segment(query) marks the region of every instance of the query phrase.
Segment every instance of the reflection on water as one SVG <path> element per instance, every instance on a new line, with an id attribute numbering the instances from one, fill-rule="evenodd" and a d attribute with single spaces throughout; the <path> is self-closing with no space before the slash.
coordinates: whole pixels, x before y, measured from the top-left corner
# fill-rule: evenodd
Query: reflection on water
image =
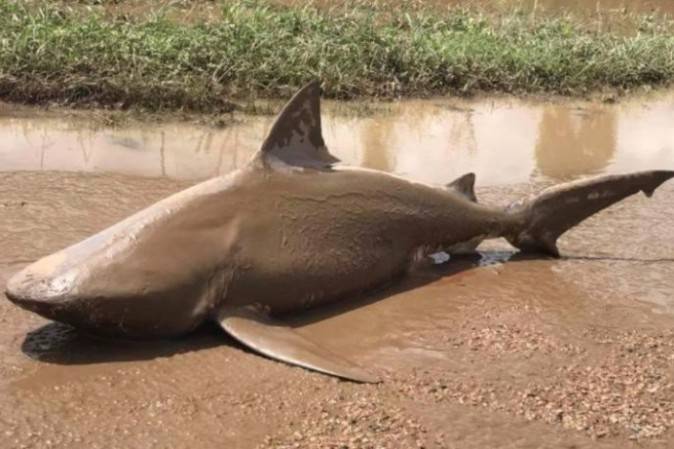
<path id="1" fill-rule="evenodd" d="M 585 174 L 598 173 L 604 170 L 611 160 L 616 144 L 615 140 L 616 128 L 616 112 L 598 109 L 574 111 L 569 108 L 545 107 L 542 112 L 535 151 L 535 156 L 538 170 L 545 176 L 556 179 L 565 179 L 581 173 Z"/>
<path id="2" fill-rule="evenodd" d="M 385 171 L 393 171 L 395 167 L 395 155 L 386 149 L 390 147 L 389 137 L 392 133 L 392 122 L 384 120 L 371 119 L 369 124 L 366 125 L 361 133 L 361 146 L 364 150 L 360 163 L 364 166 L 375 169 Z"/>
<path id="3" fill-rule="evenodd" d="M 362 117 L 333 113 L 340 105 L 328 103 L 324 115 L 325 138 L 331 150 L 347 164 L 385 170 L 432 183 L 443 183 L 468 171 L 476 172 L 481 186 L 525 182 L 543 177 L 558 180 L 605 172 L 622 172 L 641 169 L 674 168 L 674 92 L 643 99 L 628 100 L 616 105 L 573 102 L 537 102 L 508 99 L 405 101 L 384 106 L 385 113 Z M 164 176 L 183 179 L 202 179 L 228 172 L 244 164 L 258 148 L 272 121 L 273 117 L 245 117 L 237 124 L 221 130 L 179 122 L 154 125 L 138 124 L 122 128 L 105 128 L 94 130 L 84 122 L 50 117 L 22 118 L 0 117 L 0 170 L 55 170 L 121 173 L 144 176 Z"/>

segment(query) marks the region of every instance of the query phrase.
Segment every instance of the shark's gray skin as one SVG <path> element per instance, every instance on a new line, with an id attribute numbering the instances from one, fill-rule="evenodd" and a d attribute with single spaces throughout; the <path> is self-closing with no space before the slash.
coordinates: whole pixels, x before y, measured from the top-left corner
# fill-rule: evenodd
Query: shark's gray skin
<path id="1" fill-rule="evenodd" d="M 278 321 L 275 316 L 346 298 L 376 288 L 404 274 L 417 256 L 443 250 L 455 253 L 474 249 L 483 239 L 504 237 L 520 250 L 559 256 L 555 242 L 562 233 L 594 213 L 640 190 L 649 195 L 663 182 L 674 176 L 673 171 L 652 171 L 593 179 L 561 185 L 504 210 L 476 203 L 473 191 L 474 175 L 469 174 L 442 188 L 409 181 L 380 171 L 333 166 L 338 160 L 328 152 L 322 137 L 319 104 L 320 86 L 314 82 L 301 89 L 283 109 L 261 149 L 245 167 L 227 176 L 211 179 L 167 198 L 89 238 L 34 263 L 12 277 L 6 287 L 6 296 L 18 305 L 46 317 L 102 334 L 132 337 L 166 337 L 188 333 L 207 320 L 215 320 L 226 332 L 251 349 L 276 359 L 351 380 L 373 383 L 378 379 L 353 364 L 307 340 Z"/>

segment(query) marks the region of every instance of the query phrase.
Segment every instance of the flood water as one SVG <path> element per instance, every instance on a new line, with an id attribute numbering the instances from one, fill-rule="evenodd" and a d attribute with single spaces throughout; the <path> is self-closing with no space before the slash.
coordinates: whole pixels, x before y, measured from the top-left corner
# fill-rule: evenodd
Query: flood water
<path id="1" fill-rule="evenodd" d="M 268 360 L 243 349 L 212 325 L 182 339 L 151 342 L 99 341 L 68 327 L 51 323 L 0 299 L 0 448 L 291 448 L 482 448 L 486 447 L 589 448 L 671 448 L 674 439 L 674 181 L 663 185 L 651 199 L 637 194 L 575 228 L 559 241 L 563 259 L 522 258 L 501 240 L 482 246 L 480 256 L 419 269 L 387 290 L 287 319 L 298 331 L 385 379 L 379 386 L 353 385 Z M 674 91 L 608 104 L 578 101 L 525 101 L 506 98 L 473 100 L 438 99 L 369 105 L 326 103 L 323 124 L 327 146 L 346 163 L 387 171 L 431 183 L 444 183 L 470 170 L 477 174 L 479 201 L 503 205 L 552 184 L 594 174 L 674 168 Z M 241 167 L 258 147 L 274 118 L 235 116 L 235 124 L 219 129 L 180 122 L 99 127 L 92 122 L 30 112 L 0 115 L 0 287 L 25 264 L 82 239 L 168 195 L 198 181 Z"/>
<path id="2" fill-rule="evenodd" d="M 585 175 L 674 167 L 674 92 L 655 94 L 646 99 L 627 100 L 615 105 L 584 102 L 546 102 L 493 99 L 474 101 L 440 100 L 407 101 L 363 107 L 326 104 L 323 121 L 325 139 L 330 150 L 347 165 L 356 165 L 395 173 L 431 183 L 443 183 L 468 171 L 478 173 L 478 186 L 501 185 L 543 180 L 562 181 Z M 95 172 L 194 180 L 225 174 L 245 164 L 258 147 L 273 120 L 271 116 L 243 117 L 223 129 L 180 123 L 130 125 L 119 128 L 95 128 L 84 120 L 70 120 L 57 117 L 19 118 L 0 116 L 0 169 L 7 171 L 52 171 Z"/>

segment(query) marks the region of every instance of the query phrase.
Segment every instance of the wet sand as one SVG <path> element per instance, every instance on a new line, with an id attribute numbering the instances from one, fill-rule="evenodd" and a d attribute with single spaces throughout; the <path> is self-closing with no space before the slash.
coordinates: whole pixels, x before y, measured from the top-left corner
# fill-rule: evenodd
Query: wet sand
<path id="1" fill-rule="evenodd" d="M 315 340 L 367 367 L 385 379 L 381 385 L 355 385 L 275 362 L 248 352 L 210 325 L 186 338 L 166 341 L 130 342 L 94 339 L 0 301 L 0 448 L 468 448 L 673 447 L 674 435 L 674 182 L 660 188 L 652 199 L 635 196 L 593 218 L 561 239 L 562 260 L 520 258 L 502 241 L 486 244 L 479 259 L 455 259 L 444 265 L 421 268 L 395 286 L 374 295 L 292 318 L 292 324 Z M 439 108 L 459 115 L 447 115 L 426 133 L 418 132 L 414 153 L 392 152 L 382 168 L 433 182 L 450 180 L 456 173 L 477 170 L 480 201 L 503 204 L 553 183 L 590 174 L 642 168 L 674 168 L 671 130 L 673 104 L 664 100 L 654 106 L 602 106 L 599 115 L 567 104 L 568 115 L 536 106 L 529 129 L 549 129 L 549 135 L 521 132 L 526 116 L 516 108 L 482 109 L 480 103 Z M 0 289 L 12 274 L 31 261 L 85 237 L 147 205 L 214 172 L 213 153 L 187 150 L 171 171 L 156 172 L 159 153 L 151 138 L 138 141 L 136 131 L 109 129 L 83 131 L 71 122 L 64 133 L 92 133 L 91 142 L 102 142 L 101 136 L 128 136 L 120 156 L 80 138 L 82 158 L 62 156 L 63 144 L 42 145 L 39 140 L 0 140 Z M 413 144 L 399 128 L 427 130 L 428 121 L 409 122 L 409 108 L 383 116 L 373 132 L 357 134 L 370 117 L 352 118 L 351 133 L 326 119 L 326 140 L 333 149 L 342 141 L 363 143 L 339 154 L 350 162 L 375 167 L 382 147 L 407 148 Z M 464 128 L 457 124 L 467 111 L 495 111 L 505 125 L 498 129 L 490 112 L 481 114 L 488 124 Z M 61 162 L 34 166 L 25 141 L 31 141 L 42 160 Z M 527 168 L 513 173 L 499 148 L 523 164 Z M 220 149 L 223 160 L 232 160 L 237 153 L 224 139 Z M 260 122 L 244 133 L 252 143 L 266 125 Z M 472 131 L 475 145 L 464 149 L 455 142 Z M 480 145 L 492 129 L 504 144 Z M 163 135 L 169 124 L 146 130 L 148 136 Z M 58 133 L 36 124 L 46 141 Z M 501 178 L 488 170 L 489 162 L 508 173 Z M 18 155 L 29 155 L 25 166 L 11 165 Z M 657 109 L 661 120 L 636 118 Z M 0 119 L 0 134 L 6 133 L 8 119 Z M 23 122 L 24 137 L 36 129 Z M 191 171 L 189 162 L 205 167 Z M 397 119 L 386 128 L 386 116 Z"/>

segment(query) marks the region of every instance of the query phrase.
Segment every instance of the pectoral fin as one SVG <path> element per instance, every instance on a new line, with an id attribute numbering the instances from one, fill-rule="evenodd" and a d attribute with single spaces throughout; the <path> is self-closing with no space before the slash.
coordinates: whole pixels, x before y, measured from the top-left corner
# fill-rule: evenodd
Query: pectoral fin
<path id="1" fill-rule="evenodd" d="M 228 334 L 247 347 L 270 358 L 356 382 L 375 383 L 379 380 L 355 365 L 330 351 L 310 341 L 286 325 L 270 317 L 266 314 L 253 307 L 224 308 L 220 313 L 218 319 L 220 325 Z"/>

